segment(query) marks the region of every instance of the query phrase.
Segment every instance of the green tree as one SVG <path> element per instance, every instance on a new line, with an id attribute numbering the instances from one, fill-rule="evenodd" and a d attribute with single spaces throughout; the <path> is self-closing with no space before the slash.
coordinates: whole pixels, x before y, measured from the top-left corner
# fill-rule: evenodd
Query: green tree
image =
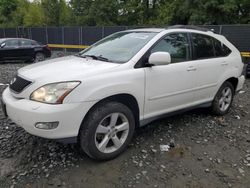
<path id="1" fill-rule="evenodd" d="M 46 24 L 50 26 L 57 26 L 59 25 L 60 15 L 60 4 L 58 0 L 41 0 L 41 3 L 45 17 L 46 21 Z"/>
<path id="2" fill-rule="evenodd" d="M 71 9 L 68 4 L 67 5 L 65 0 L 59 0 L 59 5 L 60 9 L 59 14 L 59 25 L 61 26 L 65 26 L 73 24 L 71 22 Z"/>
<path id="3" fill-rule="evenodd" d="M 13 25 L 16 26 L 23 26 L 24 24 L 24 18 L 28 10 L 29 6 L 29 4 L 30 4 L 28 0 L 19 0 L 17 1 L 18 5 L 16 11 L 15 10 L 12 14 L 13 20 Z"/>
<path id="4" fill-rule="evenodd" d="M 50 26 L 62 26 L 69 25 L 71 21 L 70 17 L 71 15 L 70 11 L 71 11 L 69 6 L 67 5 L 65 0 L 41 0 L 41 4 L 43 9 L 46 21 L 46 24 Z"/>
<path id="5" fill-rule="evenodd" d="M 120 24 L 131 25 L 149 25 L 147 24 L 153 25 L 157 22 L 156 21 L 155 19 L 158 12 L 157 11 L 157 10 L 159 6 L 159 0 L 125 0 L 120 2 L 120 7 L 119 11 L 120 13 L 118 17 Z"/>
<path id="6" fill-rule="evenodd" d="M 74 26 L 75 25 L 82 25 L 84 24 L 89 25 L 93 25 L 96 23 L 94 23 L 88 18 L 89 12 L 89 7 L 92 2 L 92 0 L 70 0 L 70 6 L 72 10 L 71 13 L 71 18 Z"/>
<path id="7" fill-rule="evenodd" d="M 18 0 L 0 0 L 0 25 L 6 27 L 12 26 L 13 19 L 12 16 L 13 12 L 16 11 L 18 2 L 16 1 Z"/>
<path id="8" fill-rule="evenodd" d="M 94 0 L 96 1 L 88 0 L 70 0 L 70 4 L 72 8 L 72 20 L 74 20 L 75 24 L 78 25 L 88 25 L 92 26 L 99 25 L 119 25 L 128 23 L 129 19 L 132 23 L 133 17 L 132 19 L 133 15 L 130 14 L 130 8 L 128 13 L 127 8 L 128 7 L 124 8 L 123 6 L 130 6 L 128 5 L 122 1 L 118 0 Z M 133 20 L 137 20 L 136 16 Z M 138 21 L 134 21 L 135 24 Z M 125 16 L 129 15 L 129 17 Z"/>
<path id="9" fill-rule="evenodd" d="M 162 0 L 160 3 L 161 5 L 158 10 L 158 15 L 156 19 L 158 24 L 226 24 L 245 23 L 249 23 L 250 15 L 250 1 L 246 0 L 186 0 L 178 0 L 172 1 L 168 0 L 164 1 Z"/>
<path id="10" fill-rule="evenodd" d="M 24 26 L 30 27 L 28 26 L 36 26 L 36 27 L 40 26 L 44 26 L 46 25 L 45 16 L 43 10 L 43 9 L 40 2 L 39 1 L 35 1 L 31 3 L 30 3 L 26 14 L 24 16 Z"/>
<path id="11" fill-rule="evenodd" d="M 81 25 L 86 26 L 120 25 L 159 25 L 163 26 L 177 24 L 250 24 L 250 0 L 165 0 L 68 0 L 0 0 L 0 26 L 4 27 L 27 26 L 41 26 L 45 25 L 54 26 Z"/>

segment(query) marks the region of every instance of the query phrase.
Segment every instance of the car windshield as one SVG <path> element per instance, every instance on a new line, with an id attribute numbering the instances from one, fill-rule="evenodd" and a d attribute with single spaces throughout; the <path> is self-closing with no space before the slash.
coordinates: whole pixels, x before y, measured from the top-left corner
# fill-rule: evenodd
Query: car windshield
<path id="1" fill-rule="evenodd" d="M 132 31 L 128 32 L 120 32 L 109 36 L 98 42 L 89 48 L 86 49 L 79 53 L 78 56 L 83 57 L 91 57 L 91 58 L 103 61 L 118 63 L 124 63 L 130 60 L 133 56 L 137 54 L 141 48 L 153 38 L 157 33 L 153 32 L 137 32 Z"/>

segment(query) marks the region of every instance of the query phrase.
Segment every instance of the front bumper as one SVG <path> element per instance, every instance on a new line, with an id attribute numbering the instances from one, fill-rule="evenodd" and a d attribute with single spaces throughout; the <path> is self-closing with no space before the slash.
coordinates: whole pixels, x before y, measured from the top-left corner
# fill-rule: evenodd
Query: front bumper
<path id="1" fill-rule="evenodd" d="M 75 137 L 78 135 L 79 129 L 81 124 L 84 117 L 95 102 L 70 103 L 68 104 L 58 104 L 54 105 L 37 102 L 25 99 L 18 99 L 12 96 L 8 87 L 3 93 L 2 98 L 4 103 L 6 107 L 6 111 L 8 116 L 12 121 L 26 130 L 30 134 L 45 138 L 54 139 L 61 139 Z M 58 120 L 59 124 L 58 127 L 54 129 L 46 130 L 36 128 L 35 125 L 38 122 L 54 122 Z"/>

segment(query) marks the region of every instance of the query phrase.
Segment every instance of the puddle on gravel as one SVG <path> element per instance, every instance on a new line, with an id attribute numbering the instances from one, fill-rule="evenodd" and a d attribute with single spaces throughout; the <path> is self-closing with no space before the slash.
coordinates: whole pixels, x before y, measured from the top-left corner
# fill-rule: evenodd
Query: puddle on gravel
<path id="1" fill-rule="evenodd" d="M 186 154 L 188 150 L 186 148 L 179 146 L 176 147 L 169 150 L 168 155 L 172 157 L 180 157 L 180 158 L 184 156 L 184 154 Z"/>

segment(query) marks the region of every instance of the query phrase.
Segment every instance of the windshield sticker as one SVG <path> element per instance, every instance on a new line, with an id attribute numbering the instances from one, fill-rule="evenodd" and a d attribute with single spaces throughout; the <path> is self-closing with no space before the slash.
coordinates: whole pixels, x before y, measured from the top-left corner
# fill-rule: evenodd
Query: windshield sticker
<path id="1" fill-rule="evenodd" d="M 132 35 L 129 37 L 133 38 L 145 40 L 146 39 L 150 36 L 147 35 Z"/>

